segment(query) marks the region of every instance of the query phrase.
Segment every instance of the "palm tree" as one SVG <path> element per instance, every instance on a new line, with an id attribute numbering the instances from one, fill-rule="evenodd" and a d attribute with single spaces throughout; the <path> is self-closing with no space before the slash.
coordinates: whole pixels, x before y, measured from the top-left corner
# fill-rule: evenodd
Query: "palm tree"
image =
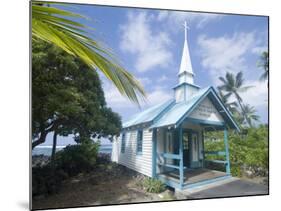
<path id="1" fill-rule="evenodd" d="M 262 68 L 264 72 L 263 73 L 260 77 L 260 80 L 263 81 L 268 80 L 269 68 L 269 58 L 268 53 L 269 52 L 265 51 L 261 54 L 260 59 L 258 63 L 258 67 L 261 67 Z"/>
<path id="2" fill-rule="evenodd" d="M 223 91 L 218 89 L 218 93 L 222 101 L 228 110 L 233 114 L 237 111 L 238 104 L 235 102 L 229 102 L 229 98 L 231 95 L 231 93 L 224 94 Z"/>
<path id="3" fill-rule="evenodd" d="M 259 117 L 260 118 L 257 114 L 256 116 L 256 111 L 254 107 L 249 105 L 250 104 L 247 104 L 242 107 L 244 107 L 245 117 L 245 118 L 249 124 L 250 127 L 253 127 L 253 122 L 255 121 L 259 121 Z"/>
<path id="4" fill-rule="evenodd" d="M 136 79 L 119 64 L 110 50 L 91 38 L 89 33 L 92 29 L 72 19 L 77 18 L 84 19 L 86 18 L 78 14 L 54 7 L 55 3 L 48 3 L 48 5 L 42 2 L 32 2 L 32 40 L 40 39 L 56 45 L 70 54 L 79 58 L 84 62 L 95 70 L 99 70 L 114 84 L 121 94 L 129 98 L 133 102 L 139 105 L 139 98 L 144 100 L 146 95 L 142 86 Z"/>
<path id="5" fill-rule="evenodd" d="M 243 74 L 241 70 L 240 73 L 239 71 L 235 77 L 232 73 L 227 72 L 225 78 L 221 77 L 219 77 L 219 79 L 223 84 L 219 86 L 218 87 L 219 90 L 226 92 L 228 97 L 232 96 L 233 95 L 236 99 L 238 103 L 242 113 L 248 124 L 249 125 L 250 125 L 247 119 L 246 118 L 244 110 L 242 103 L 243 101 L 240 95 L 242 93 L 246 91 L 253 86 L 244 86 L 244 83 Z"/>

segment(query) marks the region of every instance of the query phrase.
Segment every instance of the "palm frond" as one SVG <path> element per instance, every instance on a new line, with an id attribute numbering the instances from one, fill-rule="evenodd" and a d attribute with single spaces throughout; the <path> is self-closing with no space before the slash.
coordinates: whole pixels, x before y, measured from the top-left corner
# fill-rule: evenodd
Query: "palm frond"
<path id="1" fill-rule="evenodd" d="M 235 86 L 237 87 L 241 87 L 244 81 L 243 76 L 243 75 L 242 71 L 241 71 L 237 73 L 236 77 Z"/>
<path id="2" fill-rule="evenodd" d="M 122 95 L 128 97 L 131 101 L 140 105 L 138 100 L 145 100 L 146 95 L 144 89 L 134 76 L 127 71 L 120 65 L 110 49 L 104 47 L 98 42 L 91 39 L 87 31 L 89 28 L 78 22 L 73 20 L 73 18 L 84 18 L 81 15 L 66 11 L 52 6 L 48 7 L 43 4 L 39 4 L 33 1 L 32 6 L 32 39 L 40 39 L 56 45 L 70 54 L 79 58 L 84 62 L 95 70 L 99 70 L 112 82 Z"/>

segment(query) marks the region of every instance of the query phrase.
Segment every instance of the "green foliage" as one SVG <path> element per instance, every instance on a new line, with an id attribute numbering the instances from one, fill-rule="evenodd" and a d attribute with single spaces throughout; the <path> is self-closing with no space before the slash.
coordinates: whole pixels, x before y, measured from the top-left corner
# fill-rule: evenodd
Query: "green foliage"
<path id="1" fill-rule="evenodd" d="M 99 143 L 87 142 L 83 142 L 82 144 L 72 145 L 67 146 L 62 150 L 56 153 L 56 160 L 51 162 L 44 166 L 37 166 L 32 168 L 32 196 L 44 195 L 48 195 L 53 194 L 58 192 L 61 187 L 64 180 L 68 178 L 80 174 L 78 173 L 88 172 L 92 170 L 96 167 L 99 145 Z"/>
<path id="2" fill-rule="evenodd" d="M 250 128 L 243 132 L 245 134 L 229 133 L 229 147 L 230 159 L 231 171 L 232 175 L 237 176 L 241 176 L 245 174 L 245 170 L 249 169 L 255 174 L 261 176 L 266 176 L 268 168 L 268 128 L 266 125 L 262 125 L 257 128 Z M 207 138 L 204 143 L 205 151 L 224 151 L 224 145 L 223 136 L 222 132 L 213 132 L 208 135 L 215 136 L 219 137 L 219 140 L 215 142 L 212 142 Z M 209 160 L 213 159 L 224 160 L 224 156 L 208 155 L 205 157 Z"/>
<path id="3" fill-rule="evenodd" d="M 99 143 L 94 143 L 88 142 L 90 143 L 84 143 L 75 145 L 71 145 L 67 146 L 62 150 L 56 153 L 56 159 L 55 164 L 57 169 L 60 169 L 67 173 L 69 176 L 73 176 L 78 174 L 79 173 L 84 172 L 88 172 L 94 168 L 97 161 L 98 151 L 99 147 Z"/>
<path id="4" fill-rule="evenodd" d="M 89 137 L 93 135 L 106 136 L 118 135 L 121 128 L 121 119 L 119 115 L 108 108 L 105 101 L 104 94 L 98 74 L 78 59 L 70 55 L 53 45 L 40 41 L 33 41 L 32 46 L 33 50 L 32 59 L 32 130 L 34 138 L 42 139 L 41 142 L 34 141 L 33 147 L 45 141 L 45 137 L 41 138 L 43 135 L 55 130 L 61 135 L 78 134 L 82 137 Z"/>
<path id="5" fill-rule="evenodd" d="M 150 178 L 146 177 L 142 182 L 143 187 L 145 190 L 146 191 L 152 193 L 159 193 L 164 191 L 165 189 L 165 185 L 159 180 L 152 178 Z"/>
<path id="6" fill-rule="evenodd" d="M 32 41 L 41 40 L 54 44 L 64 51 L 73 56 L 80 59 L 85 64 L 94 71 L 99 70 L 114 84 L 121 94 L 128 97 L 132 102 L 139 103 L 138 97 L 145 98 L 145 93 L 141 84 L 117 62 L 115 57 L 111 51 L 103 46 L 97 41 L 92 39 L 90 32 L 95 31 L 80 22 L 86 19 L 86 18 L 78 14 L 61 9 L 55 7 L 56 3 L 44 2 L 32 2 Z"/>

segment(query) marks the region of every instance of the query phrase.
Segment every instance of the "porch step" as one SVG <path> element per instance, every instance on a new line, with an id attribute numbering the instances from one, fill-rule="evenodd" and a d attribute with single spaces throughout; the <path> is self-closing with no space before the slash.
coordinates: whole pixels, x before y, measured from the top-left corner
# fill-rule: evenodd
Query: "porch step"
<path id="1" fill-rule="evenodd" d="M 175 192 L 183 194 L 187 196 L 190 194 L 200 191 L 208 189 L 215 187 L 232 182 L 233 181 L 238 180 L 238 178 L 232 177 L 230 176 L 231 175 L 222 177 L 214 179 L 213 179 L 208 182 L 203 183 L 201 182 L 193 185 L 189 185 L 189 187 L 185 186 L 182 190 L 180 189 L 175 189 Z"/>

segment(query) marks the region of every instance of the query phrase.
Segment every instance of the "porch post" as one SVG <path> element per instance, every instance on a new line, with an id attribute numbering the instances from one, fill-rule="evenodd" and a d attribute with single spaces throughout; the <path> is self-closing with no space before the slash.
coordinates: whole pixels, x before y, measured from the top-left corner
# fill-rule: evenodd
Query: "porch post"
<path id="1" fill-rule="evenodd" d="M 202 167 L 205 168 L 205 150 L 204 137 L 204 133 L 205 135 L 204 130 L 203 128 L 201 135 L 202 139 L 202 152 L 201 152 L 203 155 Z"/>
<path id="2" fill-rule="evenodd" d="M 228 137 L 228 131 L 225 125 L 224 130 L 224 142 L 225 146 L 226 162 L 227 162 L 226 165 L 226 172 L 227 174 L 231 174 L 230 169 L 230 163 L 229 152 Z"/>
<path id="3" fill-rule="evenodd" d="M 182 125 L 180 125 L 179 130 L 179 147 L 180 163 L 179 169 L 180 173 L 179 171 L 180 175 L 180 188 L 182 188 L 184 183 L 184 175 L 183 160 L 183 143 L 182 138 L 183 140 L 182 134 L 183 136 L 182 131 Z"/>
<path id="4" fill-rule="evenodd" d="M 156 158 L 157 160 L 157 129 L 153 129 L 152 140 L 153 144 L 152 142 L 152 177 L 155 178 L 156 178 L 156 171 L 157 165 L 156 167 L 157 162 Z"/>

